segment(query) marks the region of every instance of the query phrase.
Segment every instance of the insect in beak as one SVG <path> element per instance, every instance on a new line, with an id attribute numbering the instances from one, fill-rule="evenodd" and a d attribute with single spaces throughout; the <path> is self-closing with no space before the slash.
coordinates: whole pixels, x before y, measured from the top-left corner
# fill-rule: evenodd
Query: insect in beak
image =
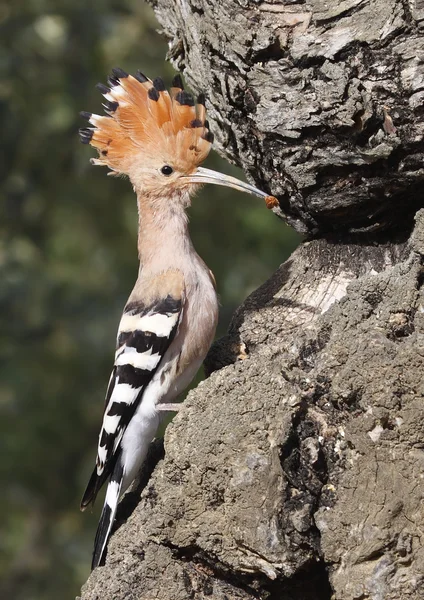
<path id="1" fill-rule="evenodd" d="M 202 184 L 209 183 L 233 188 L 237 190 L 246 192 L 250 194 L 264 199 L 268 208 L 271 208 L 278 205 L 278 200 L 255 187 L 236 178 L 209 169 L 199 167 L 191 174 L 187 176 L 191 183 L 198 183 Z"/>

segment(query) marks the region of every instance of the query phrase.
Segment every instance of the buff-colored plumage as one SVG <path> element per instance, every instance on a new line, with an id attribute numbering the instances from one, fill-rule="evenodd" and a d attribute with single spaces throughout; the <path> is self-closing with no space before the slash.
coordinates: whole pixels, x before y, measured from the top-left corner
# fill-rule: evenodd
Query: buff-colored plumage
<path id="1" fill-rule="evenodd" d="M 108 166 L 112 173 L 128 175 L 136 192 L 139 216 L 138 251 L 140 264 L 137 280 L 124 310 L 118 331 L 115 360 L 106 396 L 105 408 L 99 439 L 96 464 L 81 503 L 82 510 L 94 501 L 101 486 L 109 479 L 105 500 L 96 537 L 92 564 L 95 568 L 103 559 L 120 498 L 137 475 L 159 424 L 163 410 L 175 409 L 174 402 L 194 377 L 212 343 L 218 318 L 218 303 L 213 274 L 196 252 L 189 235 L 187 209 L 198 186 L 207 183 L 229 186 L 263 198 L 269 203 L 267 194 L 240 180 L 199 166 L 210 151 L 212 138 L 206 118 L 204 99 L 200 95 L 196 105 L 191 95 L 184 91 L 179 75 L 175 78 L 168 94 L 161 79 L 149 80 L 140 73 L 132 76 L 119 69 L 114 69 L 107 86 L 98 86 L 104 97 L 105 116 L 82 113 L 92 126 L 80 131 L 82 142 L 91 144 L 98 152 L 98 158 L 91 160 L 95 164 Z"/>
<path id="2" fill-rule="evenodd" d="M 141 74 L 134 76 L 125 73 L 119 69 L 115 69 L 109 81 L 110 87 L 98 85 L 106 100 L 104 106 L 107 116 L 101 116 L 88 113 L 82 113 L 94 127 L 81 130 L 82 139 L 97 149 L 100 156 L 91 162 L 98 165 L 106 165 L 117 174 L 127 174 L 135 186 L 140 179 L 143 188 L 143 173 L 159 164 L 172 164 L 173 170 L 182 175 L 187 175 L 194 171 L 205 159 L 210 151 L 212 139 L 206 120 L 206 112 L 203 99 L 200 95 L 196 105 L 192 96 L 183 90 L 181 79 L 178 76 L 174 79 L 170 94 L 166 91 L 162 80 L 158 78 L 152 81 Z"/>

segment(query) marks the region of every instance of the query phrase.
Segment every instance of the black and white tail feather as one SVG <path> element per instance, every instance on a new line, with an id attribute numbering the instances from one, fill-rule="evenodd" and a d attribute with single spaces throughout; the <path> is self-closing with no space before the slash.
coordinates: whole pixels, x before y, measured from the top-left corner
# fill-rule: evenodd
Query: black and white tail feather
<path id="1" fill-rule="evenodd" d="M 94 503 L 97 493 L 105 481 L 110 477 L 103 509 L 96 535 L 92 563 L 93 570 L 102 560 L 115 517 L 119 498 L 125 491 L 136 475 L 134 471 L 144 458 L 139 446 L 131 448 L 131 440 L 123 446 L 123 438 L 132 419 L 143 402 L 144 397 L 157 372 L 164 367 L 163 358 L 177 332 L 182 313 L 183 297 L 176 298 L 171 295 L 158 299 L 146 306 L 142 301 L 130 302 L 126 306 L 119 326 L 115 361 L 106 396 L 105 408 L 102 427 L 100 433 L 96 465 L 81 502 L 81 510 Z M 150 440 L 147 436 L 145 445 L 146 451 Z M 150 419 L 147 411 L 145 418 L 146 422 Z M 144 429 L 149 430 L 148 423 Z M 149 428 L 154 432 L 156 427 Z"/>
<path id="2" fill-rule="evenodd" d="M 121 462 L 117 461 L 114 471 L 112 472 L 108 486 L 105 500 L 95 537 L 94 547 L 92 561 L 92 569 L 96 568 L 100 563 L 103 557 L 107 542 L 110 535 L 116 513 L 119 498 L 121 494 L 121 490 L 123 481 L 123 467 Z"/>

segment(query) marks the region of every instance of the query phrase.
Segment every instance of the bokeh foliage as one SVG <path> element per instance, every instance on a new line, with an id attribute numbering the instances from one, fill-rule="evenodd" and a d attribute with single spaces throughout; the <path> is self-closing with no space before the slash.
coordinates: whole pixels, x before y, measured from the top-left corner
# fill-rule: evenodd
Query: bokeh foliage
<path id="1" fill-rule="evenodd" d="M 105 390 L 112 361 L 116 328 L 122 309 L 137 273 L 136 239 L 137 217 L 133 193 L 127 181 L 105 177 L 105 170 L 88 165 L 92 150 L 79 144 L 76 132 L 83 125 L 78 116 L 80 109 L 99 111 L 101 97 L 93 85 L 104 80 L 113 65 L 132 71 L 139 68 L 152 76 L 162 74 L 169 83 L 173 69 L 165 62 L 166 42 L 158 35 L 152 10 L 139 0 L 71 0 L 20 0 L 0 5 L 0 116 L 1 120 L 0 271 L 0 486 L 0 597 L 18 600 L 54 600 L 74 597 L 89 571 L 90 555 L 100 505 L 92 515 L 78 512 L 79 500 L 92 467 Z M 204 188 L 191 209 L 192 234 L 197 249 L 215 273 L 222 301 L 220 333 L 225 330 L 235 306 L 282 262 L 297 243 L 298 237 L 267 211 L 261 201 L 220 188 Z M 215 156 L 209 160 L 209 166 L 241 176 Z"/>

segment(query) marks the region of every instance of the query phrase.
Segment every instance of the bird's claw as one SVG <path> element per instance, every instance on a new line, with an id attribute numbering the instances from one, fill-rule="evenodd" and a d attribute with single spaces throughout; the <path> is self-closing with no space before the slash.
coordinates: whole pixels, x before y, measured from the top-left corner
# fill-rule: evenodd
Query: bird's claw
<path id="1" fill-rule="evenodd" d="M 177 412 L 179 411 L 181 407 L 181 403 L 160 403 L 156 405 L 156 410 L 159 411 Z"/>

